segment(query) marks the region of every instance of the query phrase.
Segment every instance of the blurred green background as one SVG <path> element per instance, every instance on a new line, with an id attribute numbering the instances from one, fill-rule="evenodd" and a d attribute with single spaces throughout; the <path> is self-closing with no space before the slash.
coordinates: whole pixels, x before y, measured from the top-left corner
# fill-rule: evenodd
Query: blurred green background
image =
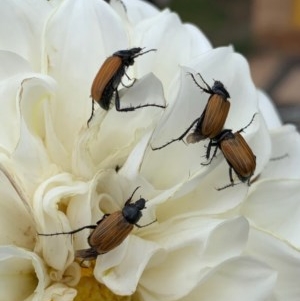
<path id="1" fill-rule="evenodd" d="M 178 12 L 183 22 L 189 22 L 198 25 L 207 36 L 212 43 L 214 47 L 231 44 L 233 44 L 236 50 L 246 55 L 255 50 L 251 36 L 250 20 L 251 2 L 250 0 L 228 0 L 224 1 L 220 0 L 174 0 L 169 3 L 170 8 L 174 11 Z"/>

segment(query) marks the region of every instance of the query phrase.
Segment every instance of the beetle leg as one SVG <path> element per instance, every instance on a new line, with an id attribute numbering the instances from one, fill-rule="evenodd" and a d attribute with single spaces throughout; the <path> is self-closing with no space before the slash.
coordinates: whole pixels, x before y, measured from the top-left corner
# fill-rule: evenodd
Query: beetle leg
<path id="1" fill-rule="evenodd" d="M 229 170 L 229 172 L 230 184 L 224 186 L 220 188 L 217 188 L 218 192 L 219 191 L 223 190 L 229 187 L 232 187 L 241 183 L 242 182 L 236 183 L 234 183 L 232 172 L 233 169 L 230 165 Z"/>
<path id="2" fill-rule="evenodd" d="M 134 225 L 137 226 L 139 228 L 147 227 L 148 226 L 156 222 L 157 220 L 156 218 L 155 220 L 149 223 L 144 225 L 140 225 L 136 224 Z"/>
<path id="3" fill-rule="evenodd" d="M 157 150 L 161 149 L 170 144 L 176 141 L 178 141 L 183 140 L 183 139 L 186 135 L 191 129 L 201 118 L 197 118 L 197 119 L 192 122 L 192 123 L 186 130 L 182 135 L 177 138 L 173 139 L 170 141 L 159 147 L 154 147 L 154 149 L 151 145 L 152 150 Z"/>
<path id="4" fill-rule="evenodd" d="M 234 182 L 232 172 L 233 169 L 230 165 L 229 170 L 229 175 L 230 181 L 232 186 L 234 186 Z"/>
<path id="5" fill-rule="evenodd" d="M 98 220 L 96 224 L 99 225 L 104 219 L 110 215 L 111 214 L 104 214 L 100 220 Z"/>
<path id="6" fill-rule="evenodd" d="M 87 122 L 87 126 L 89 126 L 89 122 L 90 122 L 94 114 L 94 100 L 92 100 L 92 111 L 90 116 Z"/>
<path id="7" fill-rule="evenodd" d="M 135 107 L 131 106 L 130 107 L 120 108 L 120 99 L 118 90 L 116 88 L 115 93 L 115 104 L 116 110 L 122 112 L 126 112 L 133 111 L 137 109 L 151 106 L 156 107 L 162 108 L 166 108 L 166 106 L 164 105 L 151 104 L 139 105 Z M 129 85 L 128 87 L 130 87 Z"/>
<path id="8" fill-rule="evenodd" d="M 47 234 L 37 233 L 38 235 L 43 236 L 52 236 L 66 234 L 73 234 L 81 231 L 85 229 L 94 229 L 98 226 L 94 225 L 87 225 L 89 226 L 84 226 L 75 230 L 74 230 L 67 232 L 63 232 L 55 233 Z"/>
<path id="9" fill-rule="evenodd" d="M 132 83 L 128 85 L 125 85 L 121 80 L 121 83 L 124 87 L 129 88 L 133 86 L 137 79 L 135 77 L 133 80 L 128 76 L 126 72 L 125 73 L 125 74 L 128 79 L 128 80 L 132 80 Z"/>
<path id="10" fill-rule="evenodd" d="M 216 158 L 216 154 L 218 149 L 218 144 L 213 142 L 211 139 L 207 147 L 206 156 L 207 161 L 210 158 L 210 159 L 207 163 L 201 163 L 202 166 L 203 164 L 203 166 L 211 164 L 212 161 L 215 156 Z M 211 157 L 211 158 L 210 157 L 211 149 L 211 147 L 215 147 L 213 154 Z"/>
<path id="11" fill-rule="evenodd" d="M 115 106 L 117 111 L 124 112 L 133 111 L 136 109 L 133 107 L 120 108 L 120 99 L 118 90 L 116 88 L 115 93 Z"/>

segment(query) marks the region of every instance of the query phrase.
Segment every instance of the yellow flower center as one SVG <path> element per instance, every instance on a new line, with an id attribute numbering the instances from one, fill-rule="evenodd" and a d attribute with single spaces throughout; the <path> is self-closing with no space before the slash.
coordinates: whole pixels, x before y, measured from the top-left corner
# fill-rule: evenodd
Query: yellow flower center
<path id="1" fill-rule="evenodd" d="M 131 296 L 120 296 L 116 295 L 111 291 L 104 285 L 100 283 L 94 278 L 93 274 L 93 270 L 94 266 L 89 268 L 82 268 L 81 278 L 79 282 L 75 288 L 77 289 L 77 295 L 73 301 L 87 301 L 85 300 L 92 301 L 127 301 L 131 300 Z"/>

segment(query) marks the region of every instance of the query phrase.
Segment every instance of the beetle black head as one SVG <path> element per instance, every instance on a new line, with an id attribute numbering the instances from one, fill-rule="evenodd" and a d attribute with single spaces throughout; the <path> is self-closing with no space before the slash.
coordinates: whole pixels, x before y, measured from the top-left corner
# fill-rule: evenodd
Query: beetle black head
<path id="1" fill-rule="evenodd" d="M 125 66 L 129 66 L 134 64 L 134 59 L 139 56 L 151 51 L 156 51 L 156 49 L 151 49 L 144 52 L 140 52 L 144 49 L 140 47 L 136 47 L 126 50 L 120 50 L 114 53 L 113 56 L 117 56 L 121 58 L 123 63 Z"/>
<path id="2" fill-rule="evenodd" d="M 142 216 L 142 214 L 141 209 L 142 211 L 145 207 L 146 200 L 142 198 L 140 199 L 134 203 L 125 204 L 124 209 L 123 207 L 122 213 L 127 222 L 132 224 L 136 224 Z"/>
<path id="3" fill-rule="evenodd" d="M 145 203 L 146 205 L 146 200 L 143 198 L 141 198 L 135 202 L 135 206 L 140 210 L 144 209 L 146 208 Z"/>
<path id="4" fill-rule="evenodd" d="M 221 81 L 217 81 L 217 79 L 214 83 L 214 84 L 211 89 L 214 93 L 220 95 L 224 97 L 225 99 L 230 98 L 229 92 L 226 89 Z"/>
<path id="5" fill-rule="evenodd" d="M 114 53 L 113 56 L 118 56 L 123 59 L 127 59 L 131 57 L 136 57 L 136 55 L 140 53 L 142 50 L 142 48 L 138 47 L 134 48 L 133 48 L 126 50 L 120 50 Z"/>

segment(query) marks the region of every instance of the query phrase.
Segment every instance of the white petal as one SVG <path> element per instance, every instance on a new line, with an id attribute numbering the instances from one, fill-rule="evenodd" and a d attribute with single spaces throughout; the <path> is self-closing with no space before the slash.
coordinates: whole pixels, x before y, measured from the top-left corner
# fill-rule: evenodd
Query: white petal
<path id="1" fill-rule="evenodd" d="M 254 119 L 253 123 L 248 128 L 244 130 L 242 134 L 248 144 L 256 157 L 256 168 L 254 174 L 251 179 L 253 179 L 262 172 L 269 161 L 271 156 L 272 148 L 271 138 L 264 120 L 260 114 L 257 114 Z M 245 127 L 248 124 L 244 124 Z"/>
<path id="2" fill-rule="evenodd" d="M 1 110 L 0 115 L 0 148 L 8 153 L 12 153 L 15 148 L 20 136 L 20 115 L 19 104 L 17 100 L 22 78 L 18 75 L 1 81 L 0 90 L 1 100 L 1 107 L 5 108 L 5 110 Z"/>
<path id="3" fill-rule="evenodd" d="M 45 287 L 49 285 L 49 280 L 46 274 L 46 269 L 41 259 L 34 253 L 32 253 L 23 249 L 11 246 L 0 246 L 0 300 L 24 300 L 27 298 L 34 301 L 41 300 Z"/>
<path id="4" fill-rule="evenodd" d="M 3 80 L 0 86 L 1 104 L 6 109 L 1 111 L 1 133 L 0 146 L 10 153 L 14 151 L 16 146 L 20 139 L 21 123 L 21 114 L 23 114 L 25 119 L 27 118 L 27 124 L 33 132 L 37 135 L 43 136 L 43 129 L 41 109 L 41 102 L 46 100 L 53 92 L 55 86 L 53 81 L 49 77 L 33 73 L 21 73 Z M 24 68 L 20 65 L 20 71 Z M 9 59 L 13 59 L 13 57 L 9 57 Z"/>
<path id="5" fill-rule="evenodd" d="M 191 53 L 190 55 L 190 59 L 192 59 L 197 56 L 206 51 L 212 50 L 212 46 L 210 42 L 203 32 L 193 24 L 184 24 L 184 26 L 188 32 L 190 36 L 191 41 L 191 45 L 190 49 Z"/>
<path id="6" fill-rule="evenodd" d="M 42 33 L 44 23 L 52 8 L 47 1 L 42 1 L 36 0 L 32 1 L 26 0 L 22 1 L 14 0 L 1 0 L 0 23 L 0 31 L 1 49 L 15 52 L 30 62 L 32 67 L 37 71 L 40 70 L 40 65 Z"/>
<path id="7" fill-rule="evenodd" d="M 90 168 L 94 173 L 101 168 L 116 168 L 116 165 L 122 166 L 136 143 L 148 132 L 153 130 L 155 124 L 161 116 L 163 109 L 154 107 L 145 107 L 137 110 L 133 112 L 121 113 L 113 109 L 107 113 L 103 121 L 92 120 L 90 127 L 84 131 L 78 141 L 79 153 L 75 152 L 74 167 L 85 171 L 84 166 L 80 167 L 82 163 L 89 164 Z M 164 98 L 161 84 L 153 74 L 149 74 L 137 82 L 134 86 L 127 90 L 122 99 L 121 107 L 135 106 L 141 104 L 157 104 L 164 105 Z M 156 92 L 144 94 L 148 89 Z M 98 109 L 100 114 L 102 109 Z M 136 100 L 133 103 L 132 99 Z"/>
<path id="8" fill-rule="evenodd" d="M 136 64 L 135 67 L 137 74 L 144 74 L 151 71 L 162 81 L 165 91 L 169 93 L 168 89 L 175 76 L 177 77 L 180 70 L 179 65 L 187 63 L 191 58 L 191 53 L 197 50 L 199 54 L 207 50 L 206 43 L 203 43 L 204 45 L 203 49 L 199 48 L 192 50 L 194 35 L 191 34 L 189 29 L 184 26 L 179 18 L 175 13 L 165 10 L 151 18 L 145 19 L 144 21 L 137 24 L 132 34 L 133 42 L 136 45 L 142 45 L 147 48 L 156 48 L 157 52 L 155 56 L 147 56 L 147 60 L 140 58 L 141 64 Z M 178 47 L 178 45 L 186 45 L 183 47 Z M 164 67 L 162 69 L 162 62 Z"/>
<path id="9" fill-rule="evenodd" d="M 68 287 L 67 286 L 60 283 L 56 283 L 46 288 L 43 298 L 43 301 L 73 301 L 77 293 L 76 289 Z"/>
<path id="10" fill-rule="evenodd" d="M 222 300 L 241 301 L 239 300 L 248 301 L 263 301 L 268 300 L 275 285 L 276 279 L 276 272 L 269 267 L 267 265 L 252 258 L 246 257 L 238 257 L 224 262 L 210 272 L 202 283 L 191 293 L 181 300 L 184 301 L 192 300 L 211 301 L 218 301 Z"/>
<path id="11" fill-rule="evenodd" d="M 268 127 L 268 129 L 275 129 L 281 126 L 282 122 L 274 104 L 271 100 L 263 91 L 259 90 L 258 89 L 259 108 L 265 120 Z"/>
<path id="12" fill-rule="evenodd" d="M 145 229 L 148 233 L 142 237 L 153 240 L 163 248 L 164 253 L 159 253 L 151 259 L 146 269 L 141 278 L 139 291 L 143 294 L 149 293 L 159 300 L 173 300 L 183 297 L 197 287 L 201 280 L 205 278 L 207 271 L 223 262 L 223 261 L 241 254 L 246 242 L 248 233 L 248 222 L 243 218 L 235 218 L 227 221 L 214 219 L 204 218 L 199 215 L 193 214 L 180 217 Z"/>
<path id="13" fill-rule="evenodd" d="M 279 179 L 281 180 L 269 181 L 263 181 L 254 186 L 242 207 L 243 214 L 252 222 L 254 226 L 264 230 L 273 234 L 274 236 L 279 237 L 283 240 L 288 242 L 298 248 L 300 248 L 300 239 L 299 235 L 300 229 L 300 206 L 299 202 L 300 196 L 300 181 L 292 180 L 287 180 Z"/>
<path id="14" fill-rule="evenodd" d="M 57 82 L 59 87 L 57 96 L 60 101 L 58 102 L 54 112 L 55 120 L 54 119 L 55 129 L 59 135 L 61 141 L 64 141 L 67 149 L 71 150 L 75 139 L 81 127 L 86 125 L 87 120 L 91 113 L 92 101 L 90 97 L 90 89 L 93 79 L 104 60 L 114 52 L 120 49 L 126 49 L 128 46 L 127 36 L 123 29 L 121 21 L 115 12 L 103 1 L 94 0 L 90 1 L 81 0 L 73 2 L 69 0 L 62 3 L 47 23 L 45 53 L 48 59 L 48 64 L 46 72 L 53 76 Z M 66 115 L 68 121 L 66 124 Z M 107 27 L 107 31 L 103 30 Z"/>
<path id="15" fill-rule="evenodd" d="M 292 125 L 286 125 L 276 129 L 271 132 L 272 146 L 272 152 L 269 163 L 262 171 L 260 175 L 259 180 L 264 179 L 300 179 L 300 155 L 299 157 L 300 149 L 300 137 L 299 133 L 296 128 Z"/>
<path id="16" fill-rule="evenodd" d="M 48 99 L 54 88 L 54 82 L 48 77 L 39 76 L 24 79 L 21 84 L 20 101 L 21 120 L 20 121 L 20 137 L 12 156 L 13 162 L 28 195 L 32 196 L 37 186 L 46 178 L 58 170 L 50 160 L 46 146 L 44 143 L 44 137 L 47 136 L 47 130 L 44 121 L 43 116 L 45 112 L 43 109 L 43 105 Z"/>
<path id="17" fill-rule="evenodd" d="M 104 284 L 117 295 L 132 295 L 135 291 L 138 283 L 146 265 L 147 265 L 149 258 L 158 251 L 159 247 L 157 244 L 149 241 L 145 241 L 135 236 L 130 236 L 126 243 L 126 253 L 122 252 L 120 255 L 120 250 L 116 249 L 108 253 L 98 257 L 94 273 L 96 279 Z M 119 256 L 115 256 L 117 252 Z"/>
<path id="18" fill-rule="evenodd" d="M 150 132 L 143 137 L 131 152 L 122 168 L 120 172 L 120 174 L 125 176 L 127 178 L 133 178 L 137 177 L 141 164 L 142 164 L 145 152 L 149 144 L 149 141 L 151 137 L 151 132 Z"/>
<path id="19" fill-rule="evenodd" d="M 29 215 L 20 199 L 15 190 L 5 176 L 1 172 L 0 205 L 0 227 L 3 231 L 0 231 L 0 245 L 16 244 L 16 246 L 23 247 L 29 249 L 33 249 L 35 243 L 34 240 L 36 234 L 35 231 L 35 227 L 33 217 Z"/>
<path id="20" fill-rule="evenodd" d="M 88 187 L 86 183 L 74 181 L 70 175 L 66 174 L 59 174 L 43 182 L 37 190 L 33 202 L 33 206 L 39 225 L 39 233 L 49 234 L 51 233 L 66 232 L 71 230 L 69 222 L 64 212 L 58 209 L 60 204 L 64 208 L 68 203 L 64 203 L 64 199 L 68 202 L 68 198 L 75 195 L 86 194 Z M 50 237 L 40 236 L 36 247 L 39 252 L 42 248 L 43 257 L 48 265 L 58 270 L 64 270 L 66 266 L 72 262 L 74 253 L 71 237 L 70 235 L 59 235 Z"/>
<path id="21" fill-rule="evenodd" d="M 210 85 L 212 77 L 222 81 L 228 90 L 231 96 L 231 109 L 226 123 L 226 127 L 234 131 L 239 130 L 249 123 L 254 113 L 258 113 L 256 90 L 250 76 L 249 67 L 244 58 L 237 54 L 233 53 L 232 48 L 218 48 L 200 55 L 196 62 L 191 64 L 193 69 L 182 68 L 181 80 L 177 84 L 181 90 L 174 92 L 174 98 L 169 99 L 169 104 L 154 134 L 151 144 L 153 147 L 157 147 L 175 138 L 179 137 L 192 122 L 197 118 L 199 118 L 207 102 L 208 96 L 200 90 L 186 73 L 187 71 L 200 72 Z M 200 166 L 204 161 L 201 156 L 205 155 L 206 151 L 202 146 L 208 142 L 206 141 L 192 145 L 185 146 L 182 142 L 176 142 L 163 149 L 155 151 L 150 151 L 144 160 L 141 170 L 142 174 L 156 187 L 160 189 L 164 189 L 188 178 L 190 174 L 197 172 L 202 169 L 203 173 L 207 167 Z M 260 148 L 260 152 L 265 153 L 263 156 L 259 156 L 263 162 L 259 162 L 260 170 L 269 155 L 270 149 L 268 146 L 270 142 L 266 131 L 262 129 L 264 141 L 266 147 Z M 261 129 L 256 118 L 251 126 L 246 130 L 249 134 Z M 251 138 L 255 141 L 255 137 Z"/>
<path id="22" fill-rule="evenodd" d="M 268 234 L 255 230 L 250 231 L 247 253 L 268 265 L 278 273 L 276 284 L 273 294 L 274 300 L 279 301 L 298 301 L 300 297 L 299 276 L 300 278 L 300 255 L 298 250 L 296 250 L 284 242 Z"/>
<path id="23" fill-rule="evenodd" d="M 159 212 L 166 219 L 179 214 L 197 211 L 203 214 L 216 214 L 228 211 L 240 204 L 246 196 L 248 190 L 248 186 L 244 184 L 238 185 L 234 187 L 230 187 L 222 191 L 218 191 L 217 188 L 221 187 L 225 184 L 229 183 L 228 166 L 226 162 L 216 165 L 219 162 L 215 159 L 213 165 L 209 168 L 213 169 L 204 174 L 200 174 L 192 178 L 178 188 L 172 199 L 169 200 L 159 208 Z"/>
<path id="24" fill-rule="evenodd" d="M 23 73 L 32 71 L 32 70 L 28 61 L 24 59 L 20 56 L 13 52 L 0 50 L 0 60 L 1 64 L 0 77 L 0 81 L 4 80 L 15 75 L 19 73 Z"/>
<path id="25" fill-rule="evenodd" d="M 143 1 L 135 0 L 125 0 L 123 2 L 126 8 L 126 13 L 128 17 L 128 18 L 132 24 L 136 24 L 148 18 L 150 18 L 154 16 L 159 13 L 159 10 L 154 6 Z M 121 2 L 117 0 L 116 2 Z"/>

